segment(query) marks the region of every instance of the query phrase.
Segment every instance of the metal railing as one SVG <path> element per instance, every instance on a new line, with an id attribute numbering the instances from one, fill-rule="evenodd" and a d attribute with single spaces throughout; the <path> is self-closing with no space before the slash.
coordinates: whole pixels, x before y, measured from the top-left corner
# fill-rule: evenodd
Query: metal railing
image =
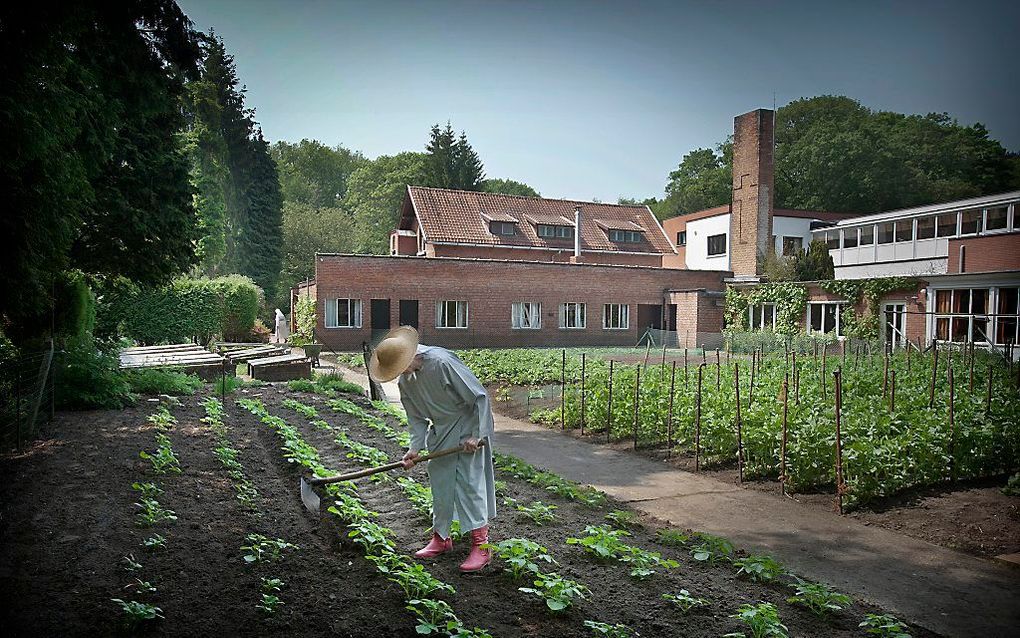
<path id="1" fill-rule="evenodd" d="M 50 340 L 48 348 L 40 352 L 19 355 L 0 364 L 0 440 L 0 449 L 7 450 L 14 448 L 21 450 L 26 442 L 34 439 L 40 423 L 52 421 L 54 413 L 54 372 L 53 368 L 54 346 Z"/>

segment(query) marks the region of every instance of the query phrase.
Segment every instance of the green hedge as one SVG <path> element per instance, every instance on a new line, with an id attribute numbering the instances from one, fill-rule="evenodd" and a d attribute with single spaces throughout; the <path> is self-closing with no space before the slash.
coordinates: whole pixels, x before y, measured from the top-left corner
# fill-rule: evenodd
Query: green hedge
<path id="1" fill-rule="evenodd" d="M 237 274 L 212 279 L 196 279 L 184 278 L 176 280 L 169 286 L 157 289 L 139 290 L 118 300 L 119 308 L 113 312 L 119 317 L 119 334 L 143 344 L 176 343 L 193 339 L 205 344 L 218 335 L 229 341 L 248 341 L 263 300 L 262 290 L 249 278 Z"/>

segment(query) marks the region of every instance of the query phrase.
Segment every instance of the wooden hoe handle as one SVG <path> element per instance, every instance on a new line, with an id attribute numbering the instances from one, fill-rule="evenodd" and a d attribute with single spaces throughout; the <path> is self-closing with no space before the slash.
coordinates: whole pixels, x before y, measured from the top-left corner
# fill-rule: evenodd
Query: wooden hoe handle
<path id="1" fill-rule="evenodd" d="M 314 486 L 330 484 L 352 480 L 404 467 L 402 461 L 397 461 L 385 465 L 369 468 L 332 477 L 318 478 L 313 478 L 307 479 L 307 483 Z M 416 464 L 465 451 L 460 446 L 450 448 L 434 453 L 429 454 L 419 458 L 415 463 Z M 481 439 L 478 447 L 484 447 L 486 443 Z"/>

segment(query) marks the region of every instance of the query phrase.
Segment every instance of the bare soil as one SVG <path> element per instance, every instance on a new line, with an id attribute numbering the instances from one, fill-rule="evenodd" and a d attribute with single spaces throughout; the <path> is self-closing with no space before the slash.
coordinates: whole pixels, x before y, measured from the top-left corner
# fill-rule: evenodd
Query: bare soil
<path id="1" fill-rule="evenodd" d="M 244 512 L 235 498 L 232 484 L 212 452 L 215 445 L 197 396 L 172 410 L 179 421 L 169 434 L 183 471 L 180 475 L 154 477 L 138 451 L 153 448 L 154 428 L 145 419 L 156 407 L 150 402 L 127 410 L 60 414 L 42 440 L 22 454 L 0 460 L 0 578 L 5 584 L 5 604 L 0 610 L 0 630 L 6 636 L 65 635 L 112 635 L 123 632 L 118 609 L 110 598 L 147 600 L 161 607 L 167 619 L 150 624 L 143 634 L 184 636 L 235 635 L 258 636 L 414 636 L 414 626 L 400 590 L 364 560 L 332 519 L 308 514 L 299 501 L 297 468 L 283 461 L 275 434 L 228 399 L 225 423 L 245 471 L 259 489 L 259 516 Z M 517 590 L 528 583 L 511 581 L 496 565 L 475 576 L 461 576 L 456 567 L 469 550 L 465 541 L 427 566 L 434 575 L 456 587 L 457 594 L 445 597 L 465 623 L 488 629 L 495 636 L 590 636 L 581 621 L 588 619 L 627 624 L 646 636 L 716 637 L 742 628 L 731 616 L 742 603 L 773 602 L 793 636 L 855 636 L 864 614 L 878 611 L 860 602 L 824 621 L 785 601 L 791 590 L 783 584 L 762 585 L 737 577 L 735 567 L 694 562 L 687 551 L 659 545 L 654 532 L 662 523 L 647 518 L 629 542 L 680 561 L 681 567 L 635 582 L 621 564 L 594 561 L 564 539 L 582 534 L 586 525 L 604 523 L 604 515 L 619 503 L 593 510 L 504 475 L 509 496 L 524 504 L 537 500 L 557 505 L 556 520 L 541 527 L 504 505 L 492 526 L 492 541 L 520 535 L 541 543 L 560 563 L 559 572 L 592 588 L 592 596 L 564 614 L 551 615 L 541 601 Z M 398 446 L 345 415 L 332 412 L 321 398 L 272 386 L 249 392 L 263 400 L 272 412 L 299 427 L 306 440 L 318 449 L 325 465 L 340 471 L 359 468 L 330 436 L 279 404 L 288 395 L 316 407 L 328 424 L 349 429 L 350 436 L 397 456 Z M 393 481 L 359 483 L 361 497 L 395 533 L 401 551 L 414 552 L 428 539 L 430 522 L 416 514 Z M 159 502 L 177 512 L 178 521 L 148 529 L 136 528 L 132 482 L 155 479 L 164 489 Z M 300 545 L 300 549 L 268 564 L 246 567 L 240 547 L 252 531 Z M 269 618 L 256 611 L 261 575 L 285 580 L 282 609 Z M 684 616 L 659 596 L 682 589 L 710 600 L 711 606 Z M 168 538 L 168 549 L 149 551 L 138 545 L 155 530 Z M 153 582 L 159 591 L 144 597 L 124 588 L 137 577 Z M 121 557 L 131 555 L 145 567 L 137 573 L 125 571 Z M 424 481 L 424 468 L 414 468 L 413 475 Z M 915 629 L 914 636 L 933 635 Z"/>
<path id="2" fill-rule="evenodd" d="M 1020 552 L 1020 497 L 1004 495 L 1001 490 L 1009 477 L 1002 476 L 976 481 L 963 481 L 949 485 L 912 489 L 888 498 L 877 500 L 846 514 L 868 525 L 876 525 L 934 544 L 979 556 L 987 557 Z M 494 402 L 494 410 L 520 420 L 529 420 L 530 413 L 538 409 L 559 410 L 560 398 L 547 391 L 545 398 L 525 400 L 527 389 L 514 387 L 509 390 L 513 400 Z M 780 493 L 779 482 L 748 480 L 741 483 L 735 463 L 725 465 L 706 463 L 703 458 L 698 472 L 724 482 L 768 493 Z M 642 446 L 634 453 L 665 462 L 677 469 L 694 472 L 695 460 L 692 454 L 673 454 L 667 461 L 664 446 L 651 447 Z M 565 434 L 620 450 L 634 451 L 633 440 L 606 442 L 604 425 L 599 432 L 581 434 L 579 430 L 567 430 Z M 796 493 L 789 497 L 837 514 L 834 494 L 821 493 Z M 490 389 L 492 396 L 499 396 L 500 388 L 495 386 Z"/>

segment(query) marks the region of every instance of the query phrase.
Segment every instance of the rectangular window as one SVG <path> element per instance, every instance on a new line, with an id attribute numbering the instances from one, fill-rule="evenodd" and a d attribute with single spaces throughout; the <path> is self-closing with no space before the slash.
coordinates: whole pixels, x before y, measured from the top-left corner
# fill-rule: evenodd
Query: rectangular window
<path id="1" fill-rule="evenodd" d="M 771 330 L 775 328 L 776 318 L 776 305 L 770 303 L 766 304 L 755 304 L 749 305 L 748 310 L 749 325 L 751 330 L 760 330 L 767 329 Z"/>
<path id="2" fill-rule="evenodd" d="M 843 248 L 852 248 L 858 246 L 858 232 L 856 228 L 852 229 L 847 229 L 843 230 Z"/>
<path id="3" fill-rule="evenodd" d="M 708 256 L 714 256 L 726 254 L 726 243 L 727 237 L 725 233 L 724 234 L 712 235 L 707 238 L 707 252 Z"/>
<path id="4" fill-rule="evenodd" d="M 935 238 L 935 217 L 929 216 L 925 217 L 917 218 L 917 239 L 919 240 Z"/>
<path id="5" fill-rule="evenodd" d="M 809 333 L 813 333 L 834 334 L 841 337 L 841 328 L 840 321 L 841 309 L 844 304 L 836 302 L 810 302 L 808 309 L 808 321 Z"/>
<path id="6" fill-rule="evenodd" d="M 603 321 L 603 329 L 617 329 L 624 330 L 629 328 L 629 306 L 626 304 L 604 304 Z"/>
<path id="7" fill-rule="evenodd" d="M 988 231 L 1007 229 L 1007 207 L 1003 206 L 1004 207 L 990 208 L 986 210 L 985 230 Z"/>
<path id="8" fill-rule="evenodd" d="M 438 301 L 436 304 L 436 328 L 468 328 L 468 301 Z"/>
<path id="9" fill-rule="evenodd" d="M 574 228 L 571 226 L 556 225 L 540 224 L 537 227 L 537 233 L 539 237 L 548 238 L 573 239 L 574 234 Z"/>
<path id="10" fill-rule="evenodd" d="M 677 233 L 676 246 L 685 246 L 686 244 L 687 235 L 686 231 L 679 231 Z"/>
<path id="11" fill-rule="evenodd" d="M 803 251 L 803 238 L 798 236 L 784 236 L 783 239 L 782 252 L 783 256 L 793 256 L 799 254 Z"/>
<path id="12" fill-rule="evenodd" d="M 937 216 L 937 222 L 936 237 L 951 237 L 957 235 L 957 213 L 954 212 Z"/>
<path id="13" fill-rule="evenodd" d="M 913 240 L 913 220 L 901 220 L 895 223 L 895 242 L 909 242 Z"/>
<path id="14" fill-rule="evenodd" d="M 1020 323 L 1020 288 L 1014 287 L 1010 288 L 998 288 L 998 313 L 995 340 L 997 344 L 1004 345 L 1008 343 L 1016 344 L 1020 335 L 1017 328 Z"/>
<path id="15" fill-rule="evenodd" d="M 541 303 L 537 302 L 514 302 L 512 305 L 512 329 L 541 329 Z"/>
<path id="16" fill-rule="evenodd" d="M 584 329 L 586 326 L 586 303 L 568 302 L 560 305 L 559 320 L 559 327 L 563 329 Z"/>
<path id="17" fill-rule="evenodd" d="M 894 223 L 892 222 L 878 223 L 878 244 L 885 244 L 892 243 L 893 239 Z"/>
<path id="18" fill-rule="evenodd" d="M 982 210 L 970 210 L 968 211 L 964 211 L 961 216 L 960 235 L 975 234 L 978 232 L 982 216 Z"/>
<path id="19" fill-rule="evenodd" d="M 860 246 L 871 245 L 874 243 L 874 225 L 869 225 L 860 228 L 860 237 L 859 242 Z"/>
<path id="20" fill-rule="evenodd" d="M 362 304 L 360 299 L 326 299 L 325 304 L 325 328 L 358 328 L 362 327 Z"/>
<path id="21" fill-rule="evenodd" d="M 516 224 L 510 222 L 494 221 L 490 223 L 490 232 L 495 235 L 512 236 L 516 234 Z"/>
<path id="22" fill-rule="evenodd" d="M 827 231 L 825 234 L 825 240 L 827 249 L 831 250 L 839 248 L 840 237 L 839 236 L 840 232 L 835 230 L 833 231 Z"/>
<path id="23" fill-rule="evenodd" d="M 989 310 L 990 290 L 986 288 L 974 289 L 945 289 L 935 291 L 935 339 L 963 343 L 970 342 L 989 342 Z"/>
<path id="24" fill-rule="evenodd" d="M 609 239 L 614 242 L 631 243 L 636 243 L 642 241 L 642 235 L 639 231 L 627 230 L 609 229 Z"/>

